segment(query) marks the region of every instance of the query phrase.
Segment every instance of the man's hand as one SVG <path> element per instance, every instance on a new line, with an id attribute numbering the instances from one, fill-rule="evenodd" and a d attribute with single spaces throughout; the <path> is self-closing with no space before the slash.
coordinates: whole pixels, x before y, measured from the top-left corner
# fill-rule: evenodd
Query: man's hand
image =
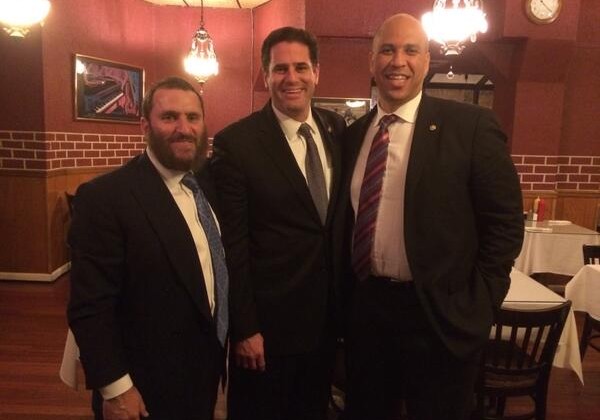
<path id="1" fill-rule="evenodd" d="M 235 344 L 235 358 L 237 366 L 247 369 L 254 370 L 264 371 L 266 363 L 265 362 L 263 340 L 263 336 L 259 333 Z"/>
<path id="2" fill-rule="evenodd" d="M 103 414 L 104 420 L 138 420 L 142 417 L 147 417 L 149 416 L 142 398 L 135 386 L 121 394 L 109 400 L 104 400 L 103 405 Z"/>

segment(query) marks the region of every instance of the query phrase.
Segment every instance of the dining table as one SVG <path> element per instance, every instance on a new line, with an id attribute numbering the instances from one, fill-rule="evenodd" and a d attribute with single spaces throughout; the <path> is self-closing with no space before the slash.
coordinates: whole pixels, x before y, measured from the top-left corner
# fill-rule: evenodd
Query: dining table
<path id="1" fill-rule="evenodd" d="M 572 301 L 572 309 L 576 311 L 580 311 L 588 313 L 594 319 L 600 321 L 600 265 L 596 264 L 589 264 L 582 267 L 576 274 L 567 284 L 565 288 L 565 297 Z"/>
<path id="2" fill-rule="evenodd" d="M 565 220 L 548 220 L 541 222 L 526 221 L 525 226 L 524 239 L 521 252 L 515 261 L 514 267 L 521 272 L 530 275 L 534 273 L 554 273 L 573 277 L 583 266 L 582 245 L 587 244 L 600 244 L 600 233 Z"/>
<path id="3" fill-rule="evenodd" d="M 502 307 L 510 309 L 537 309 L 546 308 L 558 305 L 566 301 L 566 298 L 562 297 L 535 280 L 518 270 L 513 268 L 510 275 L 511 281 L 509 290 L 503 302 Z M 569 312 L 558 345 L 553 362 L 553 366 L 557 367 L 570 369 L 576 373 L 583 385 L 583 373 L 581 359 L 579 349 L 579 342 L 576 324 L 573 310 L 573 306 Z"/>

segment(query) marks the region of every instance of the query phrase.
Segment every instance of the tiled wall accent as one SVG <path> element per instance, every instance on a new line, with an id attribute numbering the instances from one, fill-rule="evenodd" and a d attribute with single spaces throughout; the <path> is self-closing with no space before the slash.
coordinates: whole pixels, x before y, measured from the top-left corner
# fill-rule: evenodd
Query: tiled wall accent
<path id="1" fill-rule="evenodd" d="M 512 155 L 513 161 L 519 174 L 523 191 L 561 190 L 594 191 L 600 191 L 600 156 L 549 156 L 527 155 Z"/>
<path id="2" fill-rule="evenodd" d="M 113 167 L 121 165 L 144 150 L 145 144 L 142 135 L 122 135 L 78 133 L 18 131 L 0 131 L 0 169 L 31 171 L 48 171 L 68 168 Z M 553 156 L 531 155 L 513 155 L 512 158 L 520 177 L 522 189 L 526 191 L 550 191 L 559 190 L 600 191 L 600 156 Z"/>
<path id="3" fill-rule="evenodd" d="M 77 133 L 51 132 L 11 131 L 0 131 L 0 169 L 31 171 L 48 171 L 67 168 L 106 167 L 119 166 L 140 153 L 144 150 L 145 144 L 141 135 L 120 135 Z"/>

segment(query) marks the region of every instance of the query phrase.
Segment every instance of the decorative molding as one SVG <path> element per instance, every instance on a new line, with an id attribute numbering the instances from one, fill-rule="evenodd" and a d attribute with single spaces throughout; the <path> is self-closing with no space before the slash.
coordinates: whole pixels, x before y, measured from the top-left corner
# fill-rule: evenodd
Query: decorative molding
<path id="1" fill-rule="evenodd" d="M 70 270 L 71 264 L 69 261 L 62 266 L 58 268 L 51 273 L 30 273 L 8 272 L 0 272 L 0 281 L 5 280 L 27 281 L 46 282 L 52 282 L 54 281 L 63 274 Z"/>

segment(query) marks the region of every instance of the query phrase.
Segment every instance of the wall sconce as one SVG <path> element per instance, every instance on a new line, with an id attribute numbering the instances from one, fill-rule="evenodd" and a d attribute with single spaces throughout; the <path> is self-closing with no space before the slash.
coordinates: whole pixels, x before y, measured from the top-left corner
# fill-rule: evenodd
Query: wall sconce
<path id="1" fill-rule="evenodd" d="M 477 32 L 486 33 L 488 26 L 483 9 L 483 0 L 452 0 L 450 5 L 450 0 L 435 0 L 433 6 L 433 10 L 423 15 L 422 22 L 425 30 L 429 38 L 441 44 L 441 52 L 446 55 L 457 55 L 461 53 L 465 47 L 464 42 L 470 39 L 471 42 L 475 42 L 477 38 Z"/>
<path id="2" fill-rule="evenodd" d="M 204 26 L 203 9 L 203 0 L 201 3 L 201 16 L 200 25 L 195 34 L 192 40 L 191 50 L 184 60 L 184 65 L 185 71 L 193 76 L 200 85 L 200 93 L 203 94 L 203 86 L 207 79 L 219 73 L 219 65 L 214 50 L 214 46 L 211 38 Z"/>
<path id="3" fill-rule="evenodd" d="M 49 0 L 4 0 L 0 2 L 0 22 L 4 30 L 12 37 L 24 38 L 27 35 L 31 26 L 38 23 L 42 24 L 49 12 L 50 8 L 50 4 Z"/>

